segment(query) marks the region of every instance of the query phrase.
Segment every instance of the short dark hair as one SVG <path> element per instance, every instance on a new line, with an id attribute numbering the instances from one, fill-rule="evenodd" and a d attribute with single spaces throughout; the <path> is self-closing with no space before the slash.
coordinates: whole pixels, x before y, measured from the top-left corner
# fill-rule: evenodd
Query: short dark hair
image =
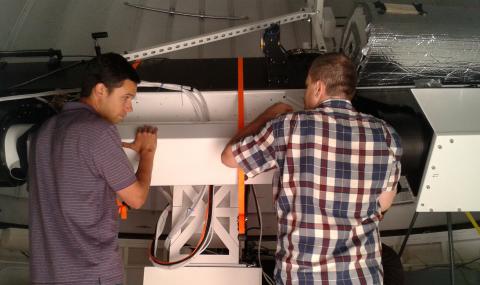
<path id="1" fill-rule="evenodd" d="M 343 97 L 350 100 L 354 98 L 357 80 L 356 68 L 352 61 L 345 55 L 341 53 L 329 53 L 319 56 L 314 60 L 309 70 L 308 74 L 310 77 L 312 82 L 321 81 L 326 84 L 326 92 L 329 97 Z"/>
<path id="2" fill-rule="evenodd" d="M 122 55 L 114 53 L 107 53 L 96 57 L 88 62 L 86 68 L 80 94 L 80 97 L 86 97 L 90 96 L 92 89 L 99 83 L 103 83 L 111 93 L 113 89 L 121 86 L 124 80 L 129 79 L 138 84 L 140 82 L 140 78 L 135 70 Z"/>

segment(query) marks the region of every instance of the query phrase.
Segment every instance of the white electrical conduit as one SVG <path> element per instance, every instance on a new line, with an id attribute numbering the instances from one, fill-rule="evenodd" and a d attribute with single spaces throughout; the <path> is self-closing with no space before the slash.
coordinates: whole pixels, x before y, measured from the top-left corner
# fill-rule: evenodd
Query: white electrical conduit
<path id="1" fill-rule="evenodd" d="M 214 203 L 215 203 L 214 199 L 214 195 L 212 198 L 213 199 L 212 206 L 212 215 L 211 219 L 212 221 L 208 230 L 207 228 L 207 235 L 205 238 L 206 242 L 204 244 L 193 256 L 182 263 L 177 264 L 169 266 L 169 269 L 173 269 L 183 267 L 187 265 L 192 261 L 199 255 L 205 251 L 208 247 L 213 239 L 214 233 L 213 228 L 213 224 L 215 220 L 215 211 L 214 213 L 215 208 Z"/>
<path id="2" fill-rule="evenodd" d="M 161 188 L 158 188 L 160 193 L 165 197 L 168 203 L 164 210 L 162 212 L 157 222 L 156 233 L 155 231 L 154 252 L 155 256 L 157 251 L 158 246 L 157 244 L 159 238 L 163 232 L 164 226 L 165 226 L 168 215 L 168 213 L 172 210 L 173 200 L 171 194 L 167 192 L 168 190 L 163 187 L 159 187 Z"/>
<path id="3" fill-rule="evenodd" d="M 214 189 L 213 187 L 212 196 L 208 199 L 211 199 L 211 205 L 210 226 L 204 230 L 206 230 L 206 235 L 204 239 L 206 241 L 201 247 L 195 254 L 184 261 L 180 263 L 176 264 L 168 265 L 167 264 L 163 265 L 152 261 L 152 264 L 156 267 L 169 270 L 185 266 L 191 262 L 195 257 L 201 254 L 204 250 L 208 248 L 209 245 L 213 238 L 213 227 L 212 223 L 213 223 L 215 218 L 214 213 L 215 204 L 214 197 Z M 194 204 L 199 202 L 204 195 L 199 195 L 196 197 L 201 199 L 195 199 Z M 209 186 L 205 186 L 201 193 L 206 193 L 204 192 Z M 156 236 L 159 237 L 159 235 L 157 232 Z M 199 203 L 202 205 L 203 207 L 203 203 Z M 161 217 L 164 214 L 162 213 Z M 156 252 L 156 249 L 153 250 Z M 205 207 L 209 207 L 208 205 Z M 204 222 L 207 223 L 207 221 Z M 158 222 L 157 225 L 158 227 Z"/>
<path id="4" fill-rule="evenodd" d="M 154 87 L 166 89 L 168 90 L 179 91 L 186 95 L 190 101 L 199 120 L 206 121 L 210 120 L 208 107 L 204 98 L 200 91 L 192 87 L 174 84 L 170 84 L 155 82 L 141 81 L 138 87 Z M 18 95 L 14 95 L 10 96 L 0 97 L 0 102 L 28 99 L 31 98 L 35 98 L 39 99 L 43 97 L 51 96 L 55 96 L 76 93 L 80 92 L 79 87 L 74 89 L 62 89 L 43 92 Z"/>
<path id="5" fill-rule="evenodd" d="M 187 89 L 183 89 L 183 92 L 193 97 L 198 103 L 199 104 L 202 111 L 202 114 L 204 114 L 204 120 L 206 121 L 210 120 L 209 115 L 209 111 L 205 100 L 204 99 L 203 95 L 200 92 L 200 91 L 194 88 L 193 87 L 191 91 Z"/>
<path id="6" fill-rule="evenodd" d="M 204 245 L 199 252 L 201 253 L 202 252 L 207 249 L 213 239 L 214 235 L 213 226 L 214 221 L 215 223 L 215 202 L 214 197 L 216 196 L 213 196 L 212 199 L 212 219 L 211 228 L 212 228 L 208 233 L 208 240 Z M 215 193 L 215 187 L 213 192 Z M 217 188 L 218 189 L 221 187 Z"/>
<path id="7" fill-rule="evenodd" d="M 198 119 L 204 121 L 208 121 L 210 120 L 208 107 L 204 98 L 200 91 L 192 87 L 174 84 L 155 82 L 141 81 L 138 87 L 153 87 L 165 89 L 167 90 L 178 91 L 182 92 L 182 94 L 185 94 L 190 101 L 193 107 Z"/>
<path id="8" fill-rule="evenodd" d="M 154 245 L 154 255 L 156 256 L 158 245 L 158 240 L 163 232 L 164 227 L 166 222 L 167 216 L 168 218 L 168 213 L 172 210 L 172 206 L 169 204 L 163 211 L 160 216 L 157 222 L 155 238 Z"/>
<path id="9" fill-rule="evenodd" d="M 208 188 L 208 186 L 204 186 L 202 190 L 200 192 L 195 198 L 192 204 L 187 210 L 184 217 L 172 228 L 164 243 L 164 248 L 168 250 L 170 247 L 173 236 L 180 232 L 183 227 L 197 208 L 198 207 L 202 207 L 204 203 L 200 203 L 200 202 L 204 196 Z"/>

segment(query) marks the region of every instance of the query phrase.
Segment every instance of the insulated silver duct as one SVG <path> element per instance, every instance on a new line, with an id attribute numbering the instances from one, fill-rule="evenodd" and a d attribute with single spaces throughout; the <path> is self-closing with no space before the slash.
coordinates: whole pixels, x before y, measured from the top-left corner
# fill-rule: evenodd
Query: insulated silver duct
<path id="1" fill-rule="evenodd" d="M 467 84 L 480 84 L 480 19 L 477 8 L 471 7 L 452 7 L 422 6 L 426 14 L 398 14 L 394 12 L 382 11 L 372 5 L 363 5 L 356 9 L 346 28 L 342 43 L 342 47 L 346 53 L 353 57 L 360 68 L 359 85 L 370 86 L 417 85 L 423 83 L 438 85 Z"/>

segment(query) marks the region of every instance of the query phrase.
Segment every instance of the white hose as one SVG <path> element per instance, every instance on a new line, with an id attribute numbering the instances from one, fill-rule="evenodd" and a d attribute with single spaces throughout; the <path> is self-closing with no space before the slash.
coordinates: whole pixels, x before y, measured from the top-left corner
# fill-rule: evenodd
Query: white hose
<path id="1" fill-rule="evenodd" d="M 202 247 L 191 257 L 184 261 L 184 262 L 172 265 L 163 265 L 152 262 L 153 265 L 158 268 L 166 270 L 170 270 L 186 266 L 205 250 L 207 249 L 209 245 L 213 238 L 214 234 L 213 228 L 213 224 L 215 217 L 214 211 L 215 207 L 214 200 L 214 192 L 212 198 L 211 196 L 212 202 L 212 211 L 210 228 L 206 230 L 208 235 L 204 237 L 206 241 Z M 209 186 L 205 186 L 203 190 L 205 190 Z M 199 194 L 200 198 L 204 196 Z M 205 204 L 201 203 L 203 207 L 203 205 Z"/>
<path id="2" fill-rule="evenodd" d="M 154 254 L 156 257 L 156 254 L 158 246 L 158 240 L 162 233 L 168 216 L 168 213 L 172 210 L 173 200 L 171 195 L 166 188 L 162 187 L 159 187 L 159 192 L 164 196 L 168 203 L 164 210 L 162 212 L 157 222 L 156 233 L 154 243 Z"/>
<path id="3" fill-rule="evenodd" d="M 153 87 L 165 89 L 175 91 L 179 91 L 186 95 L 190 101 L 198 119 L 202 121 L 209 121 L 210 119 L 208 107 L 204 98 L 200 91 L 192 87 L 174 84 L 165 83 L 157 82 L 141 81 L 138 85 L 138 87 Z"/>
<path id="4" fill-rule="evenodd" d="M 170 247 L 173 236 L 180 232 L 183 227 L 190 217 L 195 211 L 195 209 L 199 206 L 199 203 L 202 199 L 205 194 L 207 189 L 208 189 L 208 186 L 204 186 L 204 187 L 196 197 L 191 207 L 188 208 L 183 219 L 176 223 L 176 224 L 172 229 L 170 233 L 165 240 L 164 244 L 164 248 L 168 250 Z"/>

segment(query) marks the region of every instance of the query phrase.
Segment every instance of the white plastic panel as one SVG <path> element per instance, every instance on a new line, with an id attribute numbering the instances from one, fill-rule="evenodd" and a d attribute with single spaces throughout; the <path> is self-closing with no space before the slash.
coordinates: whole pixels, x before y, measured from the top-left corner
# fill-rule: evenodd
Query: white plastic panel
<path id="1" fill-rule="evenodd" d="M 462 132 L 473 133 L 480 133 L 480 125 L 477 123 L 480 122 L 480 89 L 476 88 L 436 88 L 434 89 L 411 89 L 414 96 L 422 109 L 435 132 L 436 133 L 458 133 Z"/>
<path id="2" fill-rule="evenodd" d="M 237 91 L 222 91 L 218 92 L 206 92 L 202 93 L 209 111 L 211 122 L 199 122 L 195 115 L 192 105 L 188 98 L 179 92 L 142 92 L 138 93 L 133 104 L 133 112 L 127 116 L 125 122 L 117 126 L 123 141 L 133 141 L 136 129 L 144 124 L 155 125 L 158 129 L 158 139 L 152 176 L 152 186 L 171 185 L 204 185 L 208 184 L 221 185 L 231 185 L 237 183 L 236 169 L 225 167 L 221 162 L 220 157 L 224 147 L 237 130 Z M 303 108 L 303 90 L 250 90 L 245 92 L 245 124 L 253 120 L 268 107 L 277 102 L 285 102 L 291 104 L 297 110 Z M 273 172 L 269 172 L 247 180 L 246 184 L 271 184 Z M 133 165 L 137 164 L 133 155 L 129 154 Z"/>
<path id="3" fill-rule="evenodd" d="M 155 154 L 151 186 L 172 185 L 228 185 L 237 183 L 237 170 L 224 166 L 221 161 L 221 153 L 224 147 L 236 131 L 236 124 L 230 123 L 206 123 L 202 124 L 154 124 L 158 129 L 158 136 L 157 149 Z M 117 126 L 121 137 L 123 141 L 133 141 L 138 124 L 122 124 Z M 261 174 L 252 179 L 248 179 L 245 183 L 252 184 L 271 184 L 272 180 L 272 171 Z M 132 164 L 136 164 L 133 157 L 131 157 Z"/>
<path id="4" fill-rule="evenodd" d="M 422 212 L 439 212 L 476 211 L 480 210 L 478 183 L 478 175 L 480 156 L 477 150 L 480 143 L 480 111 L 480 91 L 476 88 L 437 88 L 435 89 L 412 89 L 413 94 L 433 129 L 434 134 L 420 189 L 417 211 Z"/>
<path id="5" fill-rule="evenodd" d="M 133 103 L 133 112 L 128 115 L 125 121 L 126 123 L 133 122 L 193 122 L 197 121 L 192 103 L 187 96 L 179 92 L 138 92 Z M 299 110 L 303 108 L 303 101 L 304 89 L 292 89 L 290 90 L 247 90 L 244 92 L 245 110 L 245 118 L 246 122 L 252 121 L 256 117 L 272 104 L 278 102 L 284 102 L 290 104 L 295 110 Z M 204 98 L 207 105 L 211 121 L 236 122 L 237 118 L 237 91 L 207 91 L 201 93 Z"/>
<path id="6" fill-rule="evenodd" d="M 440 135 L 435 137 L 432 146 L 430 156 L 427 163 L 426 170 L 421 186 L 417 208 L 417 212 L 453 212 L 480 211 L 480 195 L 478 179 L 480 167 L 479 168 L 480 154 L 477 150 L 480 143 L 480 134 L 474 134 L 470 135 L 464 134 L 452 134 L 450 135 Z"/>

